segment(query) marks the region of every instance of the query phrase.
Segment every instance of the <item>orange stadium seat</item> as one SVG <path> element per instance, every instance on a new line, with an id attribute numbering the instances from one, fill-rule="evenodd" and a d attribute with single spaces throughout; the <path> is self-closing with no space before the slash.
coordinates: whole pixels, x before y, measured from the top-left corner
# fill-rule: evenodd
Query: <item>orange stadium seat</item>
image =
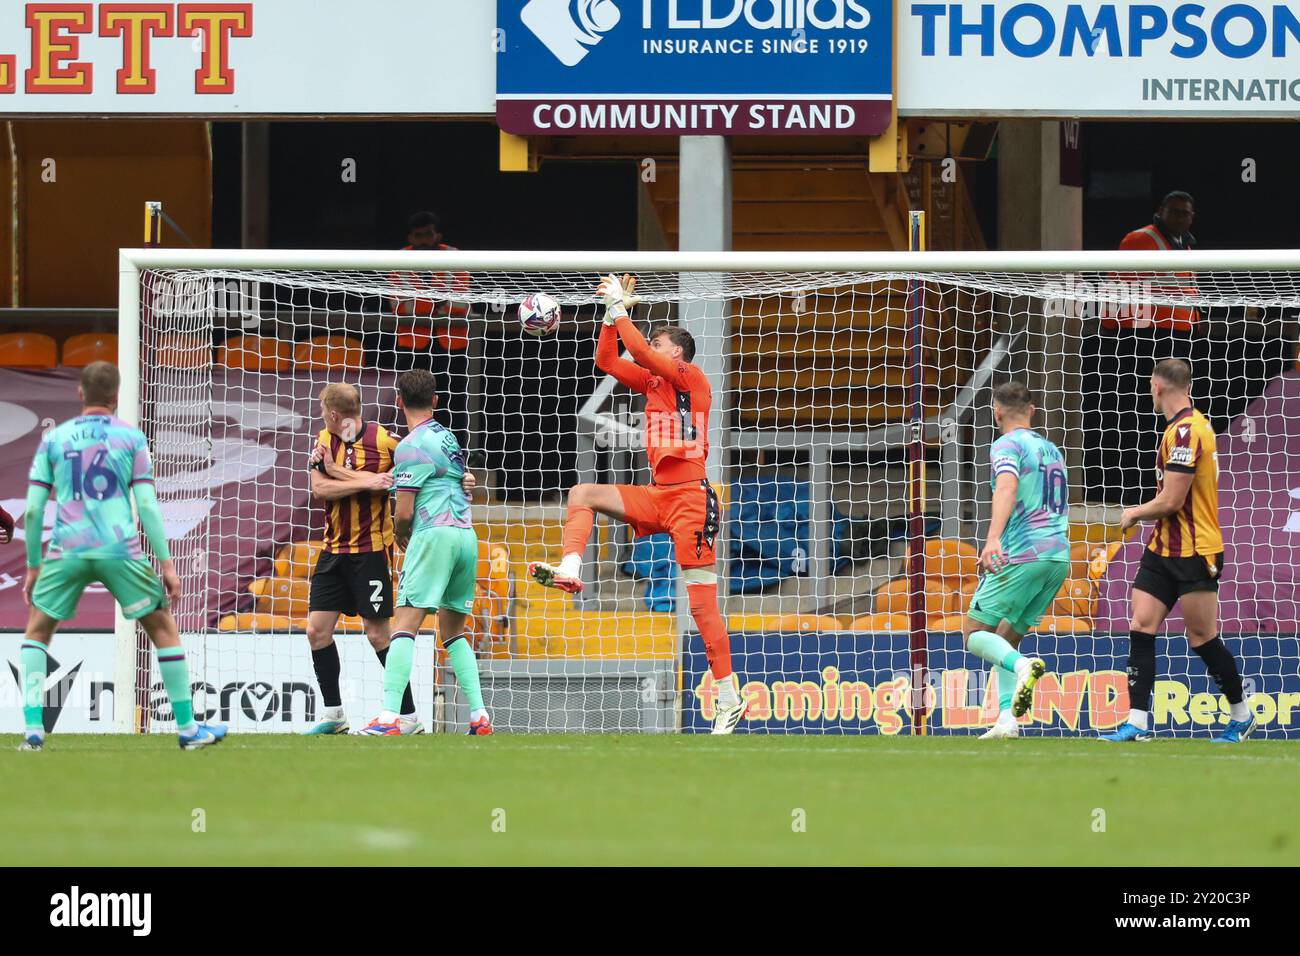
<path id="1" fill-rule="evenodd" d="M 153 361 L 157 367 L 172 369 L 196 369 L 208 367 L 211 363 L 212 346 L 210 336 L 179 333 L 161 334 L 153 344 Z"/>
<path id="2" fill-rule="evenodd" d="M 927 619 L 927 629 L 933 632 L 952 633 L 961 631 L 965 618 L 964 614 L 949 614 L 941 616 L 932 617 Z"/>
<path id="3" fill-rule="evenodd" d="M 804 614 L 788 614 L 775 617 L 772 624 L 772 629 L 780 631 L 795 631 L 804 632 L 827 631 L 840 631 L 845 630 L 843 622 L 837 617 L 826 615 Z"/>
<path id="4" fill-rule="evenodd" d="M 727 616 L 727 621 L 730 631 L 798 631 L 805 632 L 845 630 L 844 624 L 839 618 L 826 615 L 802 614 L 732 614 Z"/>
<path id="5" fill-rule="evenodd" d="M 1124 542 L 1120 540 L 1108 543 L 1104 545 L 1098 544 L 1092 548 L 1091 557 L 1088 568 L 1088 578 L 1092 581 L 1099 581 L 1106 576 L 1108 565 L 1122 547 Z"/>
<path id="6" fill-rule="evenodd" d="M 1058 593 L 1052 606 L 1052 615 L 1089 618 L 1093 615 L 1096 587 L 1092 581 L 1087 579 L 1067 579 Z"/>
<path id="7" fill-rule="evenodd" d="M 230 338 L 217 351 L 217 364 L 229 368 L 249 371 L 270 372 L 286 371 L 292 366 L 293 350 L 291 343 L 255 335 L 241 335 Z"/>
<path id="8" fill-rule="evenodd" d="M 1069 552 L 1071 567 L 1070 565 L 1069 579 L 1086 579 L 1089 574 L 1089 568 L 1094 556 L 1093 551 L 1102 546 L 1086 541 L 1078 541 L 1071 544 Z"/>
<path id="9" fill-rule="evenodd" d="M 0 335 L 0 367 L 46 369 L 58 366 L 57 343 L 53 338 L 45 334 L 23 332 Z"/>
<path id="10" fill-rule="evenodd" d="M 876 613 L 909 613 L 909 582 L 907 576 L 892 579 L 876 591 L 873 609 Z M 929 579 L 926 584 L 925 599 L 925 607 L 927 615 L 943 615 L 951 612 L 954 607 L 960 604 L 960 592 L 946 587 L 942 579 Z"/>
<path id="11" fill-rule="evenodd" d="M 118 337 L 114 334 L 103 334 L 95 333 L 72 336 L 64 344 L 62 354 L 62 364 L 67 367 L 84 367 L 96 361 L 106 361 L 116 365 L 118 361 Z"/>
<path id="12" fill-rule="evenodd" d="M 1040 633 L 1050 633 L 1065 634 L 1090 632 L 1092 628 L 1091 621 L 1065 616 L 1056 615 L 1044 617 L 1034 631 Z"/>
<path id="13" fill-rule="evenodd" d="M 356 339 L 344 336 L 316 336 L 307 341 L 298 343 L 294 349 L 294 365 L 301 369 L 317 369 L 356 368 L 362 367 L 364 363 L 364 354 L 361 343 Z"/>
<path id="14" fill-rule="evenodd" d="M 256 610 L 260 613 L 298 618 L 306 616 L 308 612 L 310 589 L 310 581 L 303 578 L 288 578 L 274 577 L 256 579 L 249 586 L 249 591 L 257 597 Z"/>
<path id="15" fill-rule="evenodd" d="M 257 632 L 302 630 L 299 624 L 286 616 L 257 613 L 227 614 L 220 619 L 218 627 L 219 632 L 243 632 L 250 631 Z"/>
<path id="16" fill-rule="evenodd" d="M 894 613 L 873 613 L 855 618 L 849 626 L 849 630 L 854 631 L 879 632 L 906 631 L 910 628 L 910 620 L 908 614 Z"/>
<path id="17" fill-rule="evenodd" d="M 289 544 L 282 547 L 277 554 L 274 565 L 275 575 L 282 578 L 309 578 L 323 549 L 323 542 L 314 540 Z"/>

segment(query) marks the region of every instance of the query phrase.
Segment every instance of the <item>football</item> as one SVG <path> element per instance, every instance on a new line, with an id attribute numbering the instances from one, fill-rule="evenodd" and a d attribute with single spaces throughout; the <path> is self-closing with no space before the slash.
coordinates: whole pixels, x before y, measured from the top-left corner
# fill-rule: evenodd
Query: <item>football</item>
<path id="1" fill-rule="evenodd" d="M 561 308 L 554 298 L 544 293 L 536 293 L 528 295 L 519 306 L 518 315 L 523 331 L 530 335 L 538 337 L 550 334 L 558 327 L 561 315 Z"/>

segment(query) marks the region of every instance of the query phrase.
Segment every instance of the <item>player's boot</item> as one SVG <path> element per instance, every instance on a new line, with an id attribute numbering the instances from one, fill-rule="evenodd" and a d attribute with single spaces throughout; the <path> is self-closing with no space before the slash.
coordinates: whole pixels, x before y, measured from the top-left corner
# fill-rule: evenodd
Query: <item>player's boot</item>
<path id="1" fill-rule="evenodd" d="M 1256 721 L 1253 715 L 1244 721 L 1232 720 L 1228 723 L 1220 736 L 1213 738 L 1213 742 L 1220 743 L 1241 743 L 1255 731 Z"/>
<path id="2" fill-rule="evenodd" d="M 178 738 L 180 749 L 187 751 L 195 750 L 216 745 L 226 738 L 227 728 L 223 725 L 216 725 L 198 724 L 193 734 L 179 734 Z"/>
<path id="3" fill-rule="evenodd" d="M 1019 726 L 1015 720 L 1004 721 L 999 719 L 977 739 L 1010 739 L 1019 737 Z"/>
<path id="4" fill-rule="evenodd" d="M 469 726 L 468 735 L 492 735 L 494 730 L 489 717 L 483 716 L 476 720 L 472 720 Z"/>
<path id="5" fill-rule="evenodd" d="M 1154 734 L 1127 721 L 1110 734 L 1101 734 L 1098 738 L 1104 741 L 1113 742 L 1148 741 L 1154 739 Z"/>
<path id="6" fill-rule="evenodd" d="M 711 735 L 728 735 L 732 734 L 747 711 L 748 703 L 742 700 L 730 708 L 719 708 L 715 718 Z"/>
<path id="7" fill-rule="evenodd" d="M 44 733 L 34 732 L 26 735 L 23 741 L 17 749 L 25 752 L 37 752 L 43 750 L 44 738 Z"/>
<path id="8" fill-rule="evenodd" d="M 1016 672 L 1017 680 L 1013 701 L 1012 714 L 1018 718 L 1026 713 L 1031 709 L 1033 697 L 1033 688 L 1045 672 L 1045 663 L 1039 658 L 1023 658 L 1017 662 Z"/>
<path id="9" fill-rule="evenodd" d="M 578 578 L 562 573 L 559 568 L 542 562 L 530 562 L 527 568 L 529 576 L 539 584 L 545 587 L 557 588 L 568 593 L 580 593 L 584 588 L 583 582 Z"/>
<path id="10" fill-rule="evenodd" d="M 350 728 L 346 717 L 337 719 L 323 719 L 308 730 L 303 732 L 303 735 L 344 735 L 348 733 Z"/>
<path id="11" fill-rule="evenodd" d="M 401 735 L 413 735 L 422 734 L 426 731 L 423 725 L 416 717 L 407 717 L 399 716 L 398 721 L 399 729 Z"/>
<path id="12" fill-rule="evenodd" d="M 386 722 L 381 714 L 373 719 L 366 725 L 353 733 L 353 735 L 372 736 L 398 736 L 402 735 L 400 717 L 395 717 Z"/>

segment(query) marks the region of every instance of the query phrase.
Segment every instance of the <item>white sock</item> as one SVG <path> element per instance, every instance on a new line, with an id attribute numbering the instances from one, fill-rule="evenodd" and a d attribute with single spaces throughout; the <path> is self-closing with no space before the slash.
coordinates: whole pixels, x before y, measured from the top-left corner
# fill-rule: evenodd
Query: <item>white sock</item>
<path id="1" fill-rule="evenodd" d="M 417 720 L 417 713 L 414 711 L 408 714 L 401 714 L 400 717 L 401 719 L 411 721 Z"/>
<path id="2" fill-rule="evenodd" d="M 322 714 L 322 720 L 341 720 L 345 718 L 344 706 L 340 705 L 336 707 L 325 707 Z"/>
<path id="3" fill-rule="evenodd" d="M 1128 720 L 1129 723 L 1142 730 L 1148 730 L 1148 712 L 1144 710 L 1130 710 Z"/>
<path id="4" fill-rule="evenodd" d="M 488 717 L 488 713 L 486 709 L 479 709 L 477 710 L 472 710 L 470 716 L 471 723 Z"/>
<path id="5" fill-rule="evenodd" d="M 582 556 L 577 553 L 565 554 L 558 567 L 558 573 L 565 576 L 575 578 L 581 578 Z"/>
<path id="6" fill-rule="evenodd" d="M 718 689 L 718 703 L 721 708 L 728 709 L 735 707 L 739 702 L 739 698 L 735 688 L 733 677 L 731 675 L 716 682 Z"/>
<path id="7" fill-rule="evenodd" d="M 398 715 L 392 712 L 384 711 L 379 714 L 378 722 L 382 724 L 389 724 L 393 723 L 398 719 Z"/>
<path id="8" fill-rule="evenodd" d="M 1231 718 L 1236 721 L 1249 721 L 1251 713 L 1250 709 L 1244 700 L 1230 705 Z"/>
<path id="9" fill-rule="evenodd" d="M 1011 724 L 1016 722 L 1013 712 L 1010 708 L 1000 710 L 997 720 L 997 724 Z"/>

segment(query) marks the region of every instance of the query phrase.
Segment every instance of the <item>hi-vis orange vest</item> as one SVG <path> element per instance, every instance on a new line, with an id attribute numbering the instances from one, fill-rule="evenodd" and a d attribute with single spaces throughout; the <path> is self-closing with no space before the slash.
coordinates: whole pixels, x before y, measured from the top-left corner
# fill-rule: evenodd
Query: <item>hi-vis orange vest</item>
<path id="1" fill-rule="evenodd" d="M 457 321 L 444 321 L 464 318 L 468 313 L 468 305 L 460 302 L 442 302 L 434 298 L 405 297 L 393 299 L 394 311 L 402 315 L 401 309 L 407 309 L 403 317 L 409 320 L 397 323 L 397 347 L 405 350 L 422 351 L 430 349 L 436 339 L 445 351 L 460 351 L 468 346 L 468 324 Z M 470 288 L 470 275 L 464 271 L 448 274 L 390 274 L 390 282 L 418 295 L 419 290 L 426 289 L 433 293 L 464 292 Z M 455 247 L 440 243 L 439 251 L 454 251 Z M 426 318 L 431 321 L 413 322 L 409 318 Z M 445 305 L 445 311 L 440 312 L 439 305 Z M 403 251 L 410 251 L 413 247 L 407 246 Z"/>
<path id="2" fill-rule="evenodd" d="M 1136 328 L 1151 327 L 1186 332 L 1194 330 L 1200 318 L 1198 310 L 1193 306 L 1145 305 L 1140 306 L 1136 315 L 1122 315 L 1116 320 L 1103 320 L 1103 324 L 1112 328 L 1121 327 Z M 1120 250 L 1165 251 L 1177 251 L 1153 223 L 1126 234 L 1120 244 Z M 1176 292 L 1195 294 L 1197 289 L 1193 280 L 1183 287 L 1155 284 L 1156 273 L 1118 273 L 1115 278 L 1129 282 L 1151 282 L 1150 291 L 1155 294 Z M 1180 278 L 1193 279 L 1192 273 L 1181 272 L 1175 274 Z M 1167 282 L 1167 278 L 1162 274 L 1161 280 Z"/>

